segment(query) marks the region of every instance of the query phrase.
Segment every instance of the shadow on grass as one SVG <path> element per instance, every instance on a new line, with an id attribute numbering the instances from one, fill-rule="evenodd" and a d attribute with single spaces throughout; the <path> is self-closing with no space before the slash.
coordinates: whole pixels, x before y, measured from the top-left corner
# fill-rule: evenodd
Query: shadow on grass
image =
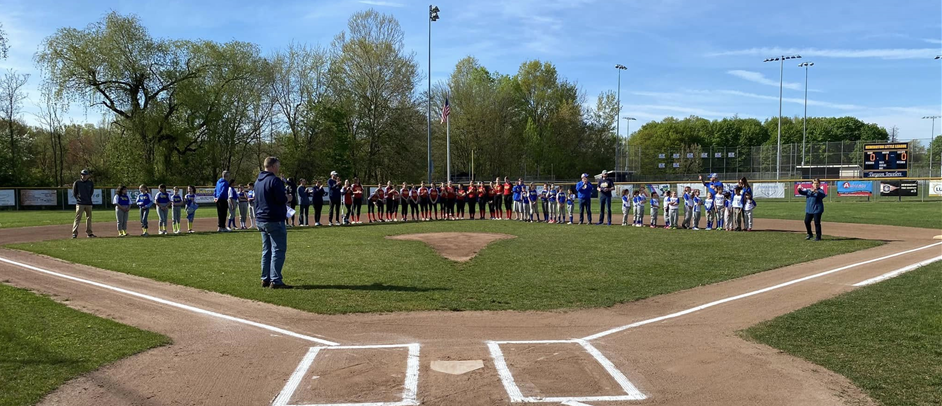
<path id="1" fill-rule="evenodd" d="M 424 292 L 445 291 L 452 290 L 445 288 L 425 288 L 410 286 L 404 286 L 380 284 L 365 285 L 293 285 L 293 289 L 300 290 L 343 290 L 366 291 L 383 291 L 406 292 L 415 292 L 420 293 Z"/>

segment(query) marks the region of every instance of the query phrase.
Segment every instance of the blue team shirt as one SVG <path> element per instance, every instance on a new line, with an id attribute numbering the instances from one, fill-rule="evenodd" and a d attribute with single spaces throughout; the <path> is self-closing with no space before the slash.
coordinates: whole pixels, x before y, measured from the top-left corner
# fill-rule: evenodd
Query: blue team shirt
<path id="1" fill-rule="evenodd" d="M 170 203 L 170 199 L 169 194 L 168 192 L 162 192 L 158 191 L 155 195 L 155 199 L 156 203 L 161 204 L 161 205 Z"/>
<path id="2" fill-rule="evenodd" d="M 524 187 L 520 185 L 515 185 L 512 189 L 513 194 L 511 198 L 515 201 L 521 201 L 521 195 L 524 191 Z"/>
<path id="3" fill-rule="evenodd" d="M 535 202 L 538 198 L 538 193 L 534 190 L 530 190 L 529 193 L 529 201 L 531 202 Z"/>
<path id="4" fill-rule="evenodd" d="M 136 202 L 137 206 L 138 206 L 143 209 L 149 208 L 152 204 L 151 197 L 149 193 L 142 193 L 138 195 Z"/>
<path id="5" fill-rule="evenodd" d="M 566 196 L 564 193 L 560 192 L 556 192 L 556 198 L 559 204 L 560 203 L 565 203 L 566 201 Z"/>

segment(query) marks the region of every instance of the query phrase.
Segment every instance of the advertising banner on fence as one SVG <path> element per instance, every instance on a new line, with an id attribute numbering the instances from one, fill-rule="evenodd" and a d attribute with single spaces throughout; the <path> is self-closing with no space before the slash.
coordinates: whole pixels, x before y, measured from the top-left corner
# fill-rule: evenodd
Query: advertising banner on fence
<path id="1" fill-rule="evenodd" d="M 56 190 L 20 190 L 20 201 L 22 206 L 57 206 L 57 199 Z"/>
<path id="2" fill-rule="evenodd" d="M 0 206 L 15 206 L 15 190 L 0 190 Z"/>
<path id="3" fill-rule="evenodd" d="M 92 197 L 92 205 L 99 205 L 103 204 L 103 195 L 102 197 L 103 189 L 94 189 Z M 67 193 L 68 205 L 75 205 L 76 201 L 70 189 Z"/>
<path id="4" fill-rule="evenodd" d="M 813 188 L 811 180 L 806 182 L 794 182 L 794 196 L 803 196 L 798 193 L 799 188 L 809 189 Z M 823 190 L 825 194 L 830 194 L 828 182 L 821 182 L 820 186 L 822 190 Z"/>
<path id="5" fill-rule="evenodd" d="M 682 197 L 684 188 L 689 186 L 693 190 L 700 190 L 701 196 L 706 196 L 706 187 L 701 183 L 678 183 L 676 188 L 678 195 Z"/>
<path id="6" fill-rule="evenodd" d="M 756 183 L 752 185 L 754 195 L 753 198 L 758 199 L 784 199 L 785 197 L 786 184 L 782 183 Z"/>
<path id="7" fill-rule="evenodd" d="M 880 196 L 890 196 L 894 197 L 899 196 L 918 196 L 918 181 L 880 181 Z"/>
<path id="8" fill-rule="evenodd" d="M 613 196 L 615 197 L 619 197 L 623 194 L 621 193 L 625 190 L 629 190 L 628 191 L 629 196 L 632 192 L 633 194 L 634 186 L 635 185 L 628 184 L 626 185 L 616 185 L 613 191 Z"/>
<path id="9" fill-rule="evenodd" d="M 934 196 L 938 197 L 942 196 L 942 181 L 938 181 L 933 180 L 929 181 L 929 196 Z"/>
<path id="10" fill-rule="evenodd" d="M 643 184 L 644 187 L 648 195 L 650 196 L 652 192 L 657 192 L 661 196 L 663 196 L 664 192 L 672 190 L 670 184 Z"/>
<path id="11" fill-rule="evenodd" d="M 196 188 L 196 204 L 208 204 L 214 203 L 214 188 Z M 186 195 L 185 191 L 183 191 L 183 195 Z"/>
<path id="12" fill-rule="evenodd" d="M 873 182 L 869 181 L 838 181 L 837 186 L 838 196 L 870 196 L 873 192 Z"/>

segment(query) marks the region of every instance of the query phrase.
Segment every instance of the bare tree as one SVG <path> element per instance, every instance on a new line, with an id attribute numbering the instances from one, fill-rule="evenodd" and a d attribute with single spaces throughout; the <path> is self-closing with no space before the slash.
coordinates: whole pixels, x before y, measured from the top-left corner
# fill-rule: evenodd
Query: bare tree
<path id="1" fill-rule="evenodd" d="M 17 163 L 16 144 L 15 121 L 20 115 L 22 108 L 22 103 L 29 96 L 22 90 L 29 78 L 29 74 L 19 74 L 13 70 L 9 70 L 0 80 L 0 120 L 6 123 L 10 146 L 12 174 L 12 178 L 14 181 L 18 180 L 17 171 L 19 165 Z"/>
<path id="2" fill-rule="evenodd" d="M 2 23 L 0 23 L 0 59 L 6 59 L 9 48 L 8 44 L 7 35 L 5 31 L 3 30 Z"/>
<path id="3" fill-rule="evenodd" d="M 41 127 L 48 133 L 50 149 L 52 156 L 52 177 L 54 184 L 59 185 L 64 184 L 64 159 L 66 150 L 66 146 L 64 142 L 65 128 L 61 116 L 65 113 L 67 108 L 65 103 L 58 101 L 48 93 L 43 95 L 43 105 L 38 106 L 39 110 L 37 117 Z"/>

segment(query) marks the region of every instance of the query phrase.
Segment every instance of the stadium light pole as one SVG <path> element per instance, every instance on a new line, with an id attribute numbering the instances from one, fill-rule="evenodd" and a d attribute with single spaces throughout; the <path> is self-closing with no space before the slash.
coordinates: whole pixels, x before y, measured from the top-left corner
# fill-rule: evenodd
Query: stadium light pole
<path id="1" fill-rule="evenodd" d="M 921 119 L 930 119 L 932 123 L 931 125 L 931 129 L 929 141 L 929 176 L 932 177 L 932 157 L 933 159 L 932 142 L 934 141 L 935 135 L 934 123 L 936 119 L 942 118 L 942 116 L 936 115 L 931 116 L 925 116 Z M 935 58 L 938 59 L 942 59 L 942 58 Z"/>
<path id="2" fill-rule="evenodd" d="M 769 62 L 780 61 L 780 91 L 779 106 L 778 129 L 777 146 L 776 169 L 776 180 L 780 179 L 781 159 L 781 133 L 782 111 L 783 85 L 784 64 L 784 60 L 791 59 L 801 59 L 800 55 L 787 56 L 783 56 L 765 59 L 763 62 Z"/>
<path id="3" fill-rule="evenodd" d="M 625 144 L 627 150 L 627 141 L 630 135 L 630 121 L 635 120 L 637 120 L 635 118 L 626 116 L 622 118 L 627 121 L 626 122 L 626 132 L 625 139 L 626 141 Z M 628 153 L 629 153 L 626 149 L 625 166 L 625 170 L 627 173 L 628 169 Z"/>
<path id="4" fill-rule="evenodd" d="M 814 66 L 814 62 L 805 62 L 798 65 L 800 67 L 804 67 L 806 75 L 805 85 L 804 104 L 803 134 L 802 149 L 802 158 L 801 165 L 804 166 L 805 164 L 805 159 L 807 128 L 806 121 L 807 123 L 807 105 L 808 83 L 808 71 L 810 67 Z"/>
<path id="5" fill-rule="evenodd" d="M 429 9 L 428 38 L 428 83 L 427 106 L 427 127 L 428 131 L 427 146 L 428 161 L 427 162 L 427 172 L 428 182 L 432 183 L 432 168 L 431 145 L 431 72 L 431 23 L 439 19 L 439 14 L 440 9 L 436 6 L 430 4 Z"/>
<path id="6" fill-rule="evenodd" d="M 615 165 L 614 170 L 618 171 L 621 144 L 620 141 L 620 130 L 619 125 L 620 121 L 617 119 L 620 115 L 621 102 L 620 99 L 620 81 L 621 71 L 628 68 L 621 64 L 616 64 L 615 67 L 618 71 L 617 99 L 618 107 L 617 105 L 616 120 L 616 144 Z M 617 179 L 617 173 L 616 176 Z"/>

